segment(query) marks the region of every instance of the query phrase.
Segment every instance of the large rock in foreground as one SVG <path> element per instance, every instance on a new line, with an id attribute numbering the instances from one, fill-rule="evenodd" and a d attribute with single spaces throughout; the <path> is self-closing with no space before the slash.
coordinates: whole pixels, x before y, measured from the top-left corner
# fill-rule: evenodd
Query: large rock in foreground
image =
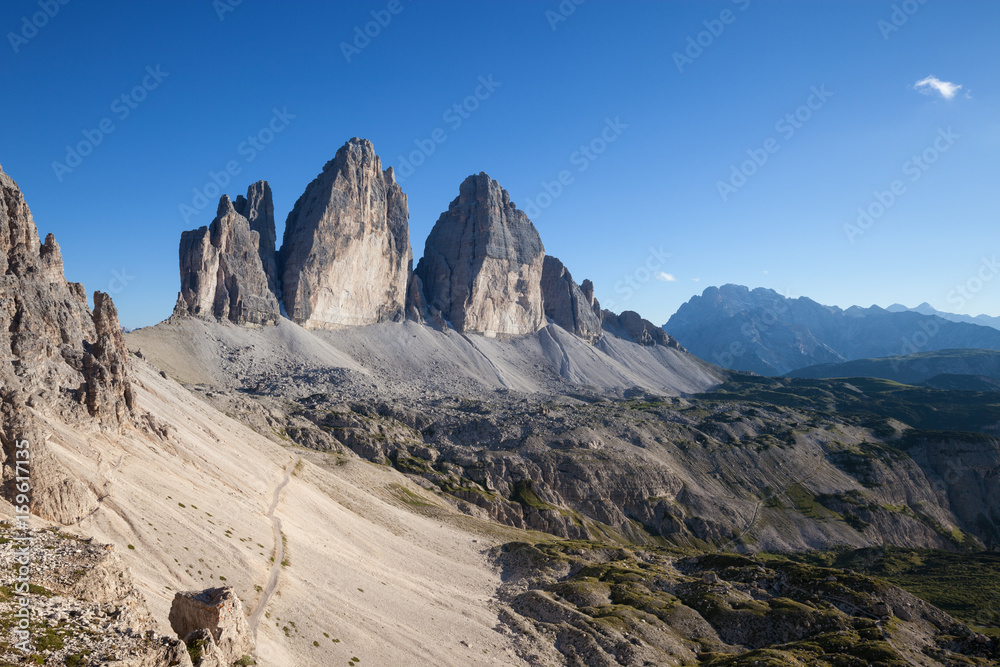
<path id="1" fill-rule="evenodd" d="M 287 219 L 279 261 L 282 278 L 282 297 L 288 316 L 306 328 L 327 329 L 404 319 L 407 288 L 412 261 L 412 252 L 409 241 L 407 201 L 390 168 L 384 171 L 371 143 L 355 137 L 342 147 L 298 200 Z"/>
<path id="2" fill-rule="evenodd" d="M 189 315 L 206 319 L 228 320 L 238 324 L 268 325 L 276 323 L 280 316 L 280 308 L 274 292 L 274 279 L 267 274 L 262 257 L 270 256 L 273 272 L 273 206 L 270 207 L 270 251 L 262 247 L 261 233 L 252 229 L 249 220 L 237 210 L 227 195 L 222 195 L 216 217 L 209 226 L 182 233 L 179 251 L 181 289 L 175 309 L 175 315 Z M 262 194 L 253 204 L 242 198 L 237 199 L 241 210 L 255 216 L 256 225 L 266 232 L 267 206 Z M 252 185 L 247 195 L 255 194 Z M 268 187 L 265 192 L 269 202 L 270 192 Z"/>
<path id="3" fill-rule="evenodd" d="M 230 666 L 245 656 L 252 657 L 255 652 L 255 643 L 252 632 L 243 613 L 241 602 L 233 590 L 229 586 L 198 591 L 176 593 L 169 614 L 169 622 L 179 638 L 203 655 L 203 659 L 199 664 L 203 667 Z"/>
<path id="4" fill-rule="evenodd" d="M 545 255 L 541 282 L 545 315 L 556 324 L 593 344 L 602 337 L 602 319 L 599 315 L 599 309 L 596 313 L 592 282 L 584 281 L 588 288 L 587 292 L 574 281 L 570 273 L 558 258 Z"/>
<path id="5" fill-rule="evenodd" d="M 429 307 L 438 312 L 459 331 L 484 334 L 488 336 L 528 334 L 545 326 L 541 286 L 544 249 L 539 234 L 527 216 L 511 202 L 508 192 L 484 173 L 468 177 L 462 184 L 459 195 L 437 221 L 426 242 L 424 254 L 416 270 L 423 284 Z"/>

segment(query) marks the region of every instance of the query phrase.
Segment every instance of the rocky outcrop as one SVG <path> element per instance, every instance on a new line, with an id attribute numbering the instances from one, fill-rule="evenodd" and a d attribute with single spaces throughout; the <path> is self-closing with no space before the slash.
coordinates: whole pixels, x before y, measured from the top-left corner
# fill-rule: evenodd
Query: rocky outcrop
<path id="1" fill-rule="evenodd" d="M 408 229 L 407 197 L 395 181 L 391 167 L 384 171 L 370 141 L 354 138 L 342 147 L 298 200 L 287 219 L 279 259 L 283 301 L 289 317 L 306 328 L 325 329 L 403 319 L 412 258 Z"/>
<path id="2" fill-rule="evenodd" d="M 459 195 L 437 221 L 426 242 L 424 255 L 415 271 L 423 283 L 429 307 L 438 312 L 459 331 L 485 334 L 489 336 L 526 334 L 542 328 L 545 324 L 541 287 L 544 248 L 537 231 L 526 215 L 511 202 L 508 192 L 483 172 L 466 179 L 461 186 Z"/>
<path id="3" fill-rule="evenodd" d="M 60 248 L 50 233 L 42 244 L 28 206 L 15 182 L 0 169 L 0 458 L 3 495 L 12 501 L 16 495 L 16 460 L 23 460 L 21 449 L 30 448 L 33 499 L 32 512 L 44 518 L 65 523 L 75 521 L 96 506 L 96 494 L 72 477 L 47 446 L 45 431 L 39 427 L 36 412 L 41 411 L 57 417 L 76 428 L 101 427 L 118 431 L 134 423 L 134 401 L 129 377 L 128 359 L 113 302 L 106 294 L 95 293 L 95 312 L 89 310 L 83 285 L 65 281 Z"/>
<path id="4" fill-rule="evenodd" d="M 237 324 L 267 325 L 276 323 L 280 316 L 280 308 L 274 292 L 274 279 L 267 274 L 262 256 L 270 256 L 273 272 L 273 207 L 270 203 L 270 192 L 265 183 L 258 191 L 252 185 L 249 193 L 251 200 L 238 199 L 240 210 L 254 215 L 258 227 L 265 228 L 270 214 L 270 250 L 262 246 L 262 233 L 251 228 L 249 220 L 237 210 L 226 194 L 221 197 L 216 218 L 209 226 L 182 233 L 179 251 L 181 287 L 174 315 L 188 315 L 208 319 L 228 320 Z"/>
<path id="5" fill-rule="evenodd" d="M 97 290 L 94 295 L 94 308 L 92 318 L 96 337 L 86 345 L 83 360 L 83 369 L 86 380 L 86 404 L 91 415 L 105 422 L 119 423 L 127 419 L 135 408 L 134 394 L 127 374 L 128 353 L 116 308 L 110 296 Z"/>
<path id="6" fill-rule="evenodd" d="M 599 320 L 603 320 L 603 310 L 595 296 L 594 286 L 591 280 L 585 279 L 580 286 L 585 298 L 590 305 L 592 311 Z"/>
<path id="7" fill-rule="evenodd" d="M 259 254 L 263 269 L 267 277 L 269 290 L 276 295 L 280 295 L 279 290 L 279 278 L 277 270 L 276 243 L 276 229 L 271 189 L 267 181 L 259 181 L 249 186 L 246 197 L 238 196 L 234 204 L 234 210 L 248 220 L 251 230 L 259 233 Z"/>
<path id="8" fill-rule="evenodd" d="M 191 592 L 179 592 L 175 594 L 169 615 L 171 627 L 183 641 L 201 655 L 202 660 L 196 664 L 202 667 L 229 667 L 245 656 L 252 657 L 255 652 L 255 644 L 253 635 L 242 609 L 242 604 L 233 590 L 227 587 Z"/>
<path id="9" fill-rule="evenodd" d="M 593 285 L 589 280 L 587 293 L 573 280 L 572 276 L 559 259 L 545 255 L 541 283 L 545 315 L 556 324 L 593 344 L 600 339 L 602 332 L 602 319 L 594 309 Z"/>
<path id="10" fill-rule="evenodd" d="M 603 329 L 621 338 L 646 346 L 654 346 L 658 345 L 681 350 L 685 350 L 674 338 L 666 333 L 664 329 L 643 318 L 637 313 L 633 311 L 625 311 L 618 315 L 606 310 L 603 313 Z"/>
<path id="11" fill-rule="evenodd" d="M 51 665 L 119 665 L 123 667 L 191 667 L 192 663 L 184 645 L 175 638 L 161 635 L 143 596 L 126 566 L 110 544 L 101 544 L 60 531 L 12 529 L 0 523 L 0 587 L 18 594 L 0 597 L 0 616 L 13 619 L 24 604 L 31 610 L 31 630 L 18 629 L 16 621 L 8 629 L 5 642 L 0 643 L 0 665 L 46 664 Z M 28 543 L 30 547 L 31 586 L 26 588 L 18 573 Z M 26 639 L 38 651 L 33 657 L 18 644 Z M 43 648 L 41 640 L 46 636 L 59 638 Z"/>

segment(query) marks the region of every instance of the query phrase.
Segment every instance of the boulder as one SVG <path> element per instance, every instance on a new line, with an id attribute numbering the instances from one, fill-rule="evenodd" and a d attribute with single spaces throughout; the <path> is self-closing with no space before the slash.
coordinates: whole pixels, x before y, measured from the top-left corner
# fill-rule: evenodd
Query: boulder
<path id="1" fill-rule="evenodd" d="M 284 306 L 289 317 L 306 328 L 325 329 L 401 320 L 405 317 L 406 297 L 412 262 L 412 252 L 409 240 L 407 198 L 394 178 L 392 168 L 384 170 L 370 141 L 354 138 L 343 146 L 306 189 L 287 218 L 279 261 Z"/>
<path id="2" fill-rule="evenodd" d="M 176 592 L 168 617 L 172 628 L 179 638 L 191 647 L 196 646 L 204 660 L 200 664 L 204 667 L 217 664 L 228 666 L 241 659 L 244 655 L 252 657 L 256 650 L 254 637 L 244 614 L 241 602 L 231 587 L 221 587 L 200 591 Z"/>
<path id="3" fill-rule="evenodd" d="M 511 202 L 508 192 L 483 172 L 469 177 L 462 183 L 459 195 L 439 218 L 426 241 L 424 255 L 415 271 L 422 281 L 429 308 L 438 310 L 459 332 L 479 333 L 489 336 L 514 336 L 533 332 L 545 326 L 541 286 L 544 249 L 539 234 L 527 216 Z"/>

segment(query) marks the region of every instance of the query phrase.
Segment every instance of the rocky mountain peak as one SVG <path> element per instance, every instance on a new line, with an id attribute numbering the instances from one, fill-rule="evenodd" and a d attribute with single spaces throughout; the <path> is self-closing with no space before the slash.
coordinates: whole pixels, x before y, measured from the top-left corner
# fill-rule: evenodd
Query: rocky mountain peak
<path id="1" fill-rule="evenodd" d="M 79 518 L 97 502 L 93 493 L 69 475 L 49 450 L 37 417 L 39 411 L 55 414 L 78 428 L 103 428 L 120 431 L 134 422 L 134 400 L 130 381 L 128 356 L 115 308 L 109 295 L 96 292 L 94 312 L 89 310 L 83 285 L 65 281 L 60 247 L 51 233 L 42 245 L 30 211 L 17 184 L 0 169 L 0 281 L 0 464 L 3 468 L 1 493 L 10 500 L 16 493 L 13 482 L 18 441 L 30 441 L 33 479 L 33 512 L 45 518 L 69 523 Z"/>
<path id="2" fill-rule="evenodd" d="M 544 249 L 537 230 L 525 214 L 514 205 L 507 191 L 485 173 L 470 176 L 461 184 L 459 195 L 439 218 L 426 241 L 424 254 L 416 271 L 423 284 L 429 307 L 438 312 L 459 331 L 481 333 L 489 336 L 526 334 L 542 328 L 545 324 L 541 287 Z"/>
<path id="3" fill-rule="evenodd" d="M 306 189 L 287 218 L 282 246 L 279 256 L 283 301 L 290 318 L 308 328 L 333 328 L 403 319 L 405 312 L 406 295 L 412 259 L 408 228 L 408 209 L 406 196 L 396 182 L 391 169 L 384 170 L 371 142 L 355 137 L 345 144 Z"/>
<path id="4" fill-rule="evenodd" d="M 281 314 L 274 291 L 274 280 L 266 274 L 263 256 L 269 255 L 273 265 L 273 244 L 269 253 L 261 247 L 261 234 L 252 228 L 248 219 L 238 211 L 228 195 L 221 195 L 216 217 L 209 226 L 182 233 L 179 251 L 181 287 L 174 315 L 187 315 L 204 318 L 226 319 L 237 324 L 263 325 L 276 323 Z M 259 227 L 266 228 L 270 193 L 266 183 L 258 191 L 252 185 L 246 198 L 237 198 L 240 210 L 253 214 Z M 273 237 L 273 205 L 270 205 L 271 233 Z"/>
<path id="5" fill-rule="evenodd" d="M 250 185 L 246 196 L 238 196 L 233 208 L 248 221 L 251 229 L 259 234 L 259 253 L 264 271 L 267 276 L 270 291 L 277 295 L 278 291 L 279 277 L 277 272 L 276 249 L 276 229 L 271 189 L 267 181 L 262 180 Z"/>
<path id="6" fill-rule="evenodd" d="M 543 264 L 542 287 L 545 315 L 558 325 L 593 344 L 602 337 L 602 318 L 594 308 L 595 303 L 593 285 L 589 280 L 585 281 L 586 290 L 575 283 L 570 273 L 558 258 L 545 255 Z"/>

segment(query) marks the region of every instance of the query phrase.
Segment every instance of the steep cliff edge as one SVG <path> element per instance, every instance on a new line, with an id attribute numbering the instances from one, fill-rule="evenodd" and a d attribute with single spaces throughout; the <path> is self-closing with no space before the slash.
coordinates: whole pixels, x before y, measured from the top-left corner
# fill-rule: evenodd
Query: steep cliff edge
<path id="1" fill-rule="evenodd" d="M 544 250 L 539 234 L 524 212 L 516 208 L 507 191 L 483 172 L 469 177 L 462 183 L 459 195 L 439 218 L 426 241 L 424 254 L 415 272 L 422 282 L 429 307 L 438 312 L 460 332 L 513 336 L 531 333 L 543 327 L 545 323 L 541 285 Z"/>
<path id="2" fill-rule="evenodd" d="M 18 443 L 30 442 L 30 469 L 34 479 L 33 512 L 45 518 L 69 524 L 94 508 L 97 495 L 74 478 L 48 448 L 46 433 L 38 428 L 37 415 L 52 414 L 84 430 L 104 430 L 119 432 L 133 424 L 136 415 L 128 368 L 129 362 L 115 307 L 108 295 L 96 291 L 94 312 L 89 310 L 83 285 L 65 281 L 60 248 L 50 233 L 41 244 L 34 221 L 18 185 L 0 169 L 0 380 L 0 461 L 3 467 L 2 495 L 13 500 L 16 494 L 17 460 Z"/>
<path id="3" fill-rule="evenodd" d="M 370 141 L 354 138 L 344 145 L 299 198 L 287 219 L 278 263 L 282 279 L 282 293 L 286 312 L 293 321 L 309 329 L 326 329 L 401 320 L 405 317 L 406 294 L 412 263 L 412 252 L 409 240 L 407 198 L 396 182 L 391 168 L 384 171 Z"/>

